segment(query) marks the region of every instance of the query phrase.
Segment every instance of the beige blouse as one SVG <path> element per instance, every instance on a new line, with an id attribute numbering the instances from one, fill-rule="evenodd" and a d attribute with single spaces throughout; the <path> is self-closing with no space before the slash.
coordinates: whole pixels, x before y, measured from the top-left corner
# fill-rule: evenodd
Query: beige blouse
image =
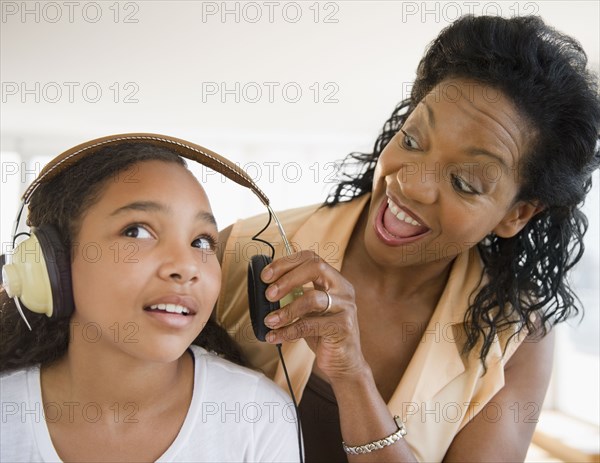
<path id="1" fill-rule="evenodd" d="M 504 365 L 527 334 L 523 333 L 507 341 L 514 331 L 502 333 L 496 337 L 487 357 L 487 373 L 483 376 L 483 369 L 478 357 L 479 345 L 466 355 L 462 354 L 463 321 L 471 292 L 480 282 L 482 265 L 477 249 L 473 249 L 455 258 L 447 284 L 418 346 L 388 405 L 391 413 L 400 415 L 409 433 L 405 438 L 419 461 L 441 461 L 455 436 L 490 400 L 504 386 Z M 267 215 L 236 222 L 224 251 L 222 267 L 223 283 L 216 311 L 217 319 L 240 345 L 249 360 L 283 388 L 288 389 L 275 346 L 260 342 L 254 336 L 249 315 L 247 297 L 247 266 L 252 255 L 259 253 L 270 255 L 269 247 L 250 238 L 267 223 Z M 340 204 L 332 208 L 321 208 L 317 205 L 289 210 L 278 214 L 290 241 L 296 249 L 311 249 L 339 271 L 349 239 L 361 212 L 368 203 L 369 194 L 349 202 Z M 283 344 L 282 350 L 295 394 L 299 401 L 311 373 L 315 355 L 303 340 Z M 260 237 L 272 243 L 276 250 L 276 258 L 283 255 L 283 243 L 273 223 Z M 498 416 L 490 414 L 489 419 L 496 420 Z M 500 407 L 490 409 L 500 413 Z"/>

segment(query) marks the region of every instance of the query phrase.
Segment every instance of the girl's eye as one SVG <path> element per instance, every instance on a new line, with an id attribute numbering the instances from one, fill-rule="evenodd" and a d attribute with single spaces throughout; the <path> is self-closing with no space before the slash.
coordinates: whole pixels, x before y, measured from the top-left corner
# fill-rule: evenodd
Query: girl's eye
<path id="1" fill-rule="evenodd" d="M 451 177 L 451 182 L 454 188 L 459 192 L 469 194 L 476 195 L 481 194 L 469 184 L 462 178 L 457 175 L 453 174 Z"/>
<path id="2" fill-rule="evenodd" d="M 130 225 L 123 231 L 122 235 L 130 238 L 141 239 L 151 239 L 154 237 L 150 233 L 144 226 L 140 225 Z"/>
<path id="3" fill-rule="evenodd" d="M 197 238 L 192 242 L 192 246 L 204 250 L 209 250 L 214 251 L 216 248 L 216 239 L 209 235 L 204 235 Z"/>
<path id="4" fill-rule="evenodd" d="M 401 133 L 403 134 L 402 141 L 402 146 L 410 150 L 414 150 L 419 149 L 419 146 L 415 139 L 411 136 L 407 134 L 404 130 L 400 129 Z"/>

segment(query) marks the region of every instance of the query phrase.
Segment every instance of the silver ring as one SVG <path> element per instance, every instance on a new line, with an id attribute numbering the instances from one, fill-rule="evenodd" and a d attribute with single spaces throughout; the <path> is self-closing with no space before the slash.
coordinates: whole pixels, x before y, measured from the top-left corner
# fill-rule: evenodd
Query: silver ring
<path id="1" fill-rule="evenodd" d="M 325 314 L 326 313 L 330 310 L 332 303 L 332 298 L 330 294 L 329 294 L 327 290 L 320 290 L 325 293 L 328 299 L 327 305 L 325 309 L 321 312 L 321 314 Z"/>

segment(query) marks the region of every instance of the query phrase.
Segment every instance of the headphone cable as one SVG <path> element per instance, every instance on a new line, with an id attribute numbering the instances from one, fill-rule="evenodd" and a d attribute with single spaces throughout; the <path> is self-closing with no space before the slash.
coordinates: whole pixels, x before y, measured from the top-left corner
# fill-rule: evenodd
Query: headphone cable
<path id="1" fill-rule="evenodd" d="M 304 462 L 302 439 L 302 433 L 299 409 L 291 383 L 287 369 L 282 352 L 282 346 L 280 343 L 276 345 L 283 369 L 287 384 L 294 407 L 295 413 L 296 411 L 297 424 L 298 446 L 299 450 L 300 463 Z M 273 215 L 270 207 L 269 209 L 269 216 L 268 221 L 264 227 L 252 237 L 252 240 L 260 242 L 268 246 L 271 251 L 271 260 L 273 260 L 275 255 L 275 249 L 271 243 L 257 237 L 261 234 L 268 228 L 271 223 Z M 283 235 L 283 230 L 279 224 L 279 228 Z M 289 250 L 288 246 L 285 247 Z"/>
<path id="2" fill-rule="evenodd" d="M 302 439 L 301 426 L 300 415 L 298 406 L 288 373 L 282 352 L 282 344 L 276 344 L 277 348 L 282 365 L 286 380 L 287 384 L 292 400 L 296 414 L 297 422 L 298 441 L 299 451 L 300 463 L 303 463 L 303 452 Z"/>

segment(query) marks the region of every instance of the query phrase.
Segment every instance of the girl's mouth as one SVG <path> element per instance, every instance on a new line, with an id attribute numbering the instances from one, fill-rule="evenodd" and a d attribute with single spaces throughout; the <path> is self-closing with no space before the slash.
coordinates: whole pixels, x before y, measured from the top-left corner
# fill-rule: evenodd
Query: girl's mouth
<path id="1" fill-rule="evenodd" d="M 154 305 L 144 308 L 144 310 L 149 311 L 153 311 L 170 313 L 184 315 L 184 316 L 193 315 L 188 308 L 181 305 L 173 304 L 154 304 Z"/>

